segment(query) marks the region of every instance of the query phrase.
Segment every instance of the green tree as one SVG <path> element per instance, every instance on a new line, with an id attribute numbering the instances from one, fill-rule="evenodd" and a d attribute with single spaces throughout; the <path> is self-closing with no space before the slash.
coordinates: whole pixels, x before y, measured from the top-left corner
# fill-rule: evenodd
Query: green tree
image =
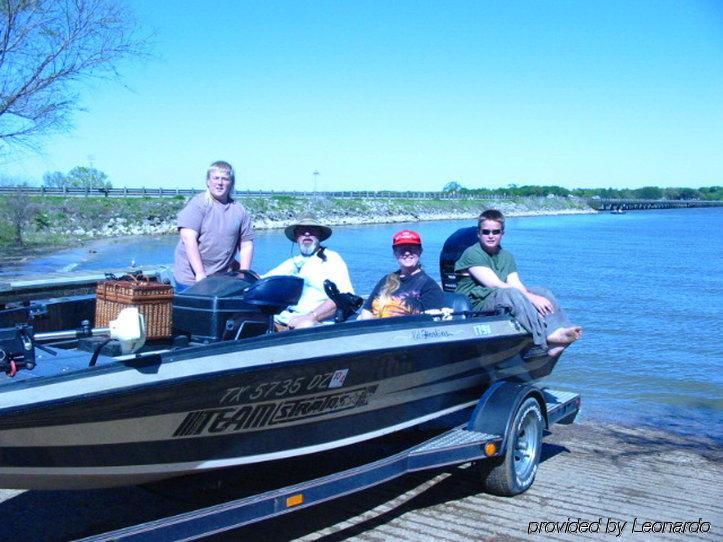
<path id="1" fill-rule="evenodd" d="M 661 188 L 654 186 L 647 186 L 638 189 L 634 189 L 632 197 L 640 199 L 659 199 L 663 197 L 663 191 Z"/>
<path id="2" fill-rule="evenodd" d="M 685 200 L 691 200 L 700 199 L 701 195 L 699 191 L 691 188 L 679 188 L 678 191 L 678 199 Z"/>
<path id="3" fill-rule="evenodd" d="M 461 184 L 455 181 L 451 181 L 447 183 L 443 186 L 442 192 L 445 193 L 458 193 L 464 190 L 464 189 Z"/>
<path id="4" fill-rule="evenodd" d="M 713 186 L 709 187 L 700 187 L 699 191 L 703 199 L 710 200 L 718 201 L 723 200 L 723 186 Z"/>
<path id="5" fill-rule="evenodd" d="M 81 166 L 77 166 L 68 172 L 65 178 L 65 186 L 79 188 L 91 189 L 92 188 L 104 190 L 112 188 L 112 183 L 106 179 L 109 177 L 103 172 L 93 167 Z"/>
<path id="6" fill-rule="evenodd" d="M 10 194 L 0 199 L 0 219 L 7 223 L 11 226 L 13 233 L 15 245 L 19 247 L 24 246 L 23 231 L 34 219 L 37 212 L 37 207 L 26 194 L 19 191 L 18 192 Z M 27 186 L 27 183 L 17 182 L 14 186 Z"/>
<path id="7" fill-rule="evenodd" d="M 46 172 L 43 176 L 43 182 L 44 186 L 54 188 L 61 188 L 65 186 L 66 180 L 66 176 L 62 172 L 56 171 L 54 172 Z"/>

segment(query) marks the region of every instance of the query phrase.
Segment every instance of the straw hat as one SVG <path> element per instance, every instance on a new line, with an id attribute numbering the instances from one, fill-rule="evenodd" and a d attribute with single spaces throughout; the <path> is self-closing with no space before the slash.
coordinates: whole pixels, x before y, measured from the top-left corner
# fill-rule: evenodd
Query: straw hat
<path id="1" fill-rule="evenodd" d="M 320 234 L 319 237 L 319 241 L 323 241 L 329 238 L 332 234 L 332 230 L 327 226 L 321 224 L 311 215 L 305 215 L 295 223 L 290 225 L 285 228 L 284 232 L 287 238 L 293 242 L 296 242 L 295 230 L 299 227 L 312 227 L 318 229 Z"/>

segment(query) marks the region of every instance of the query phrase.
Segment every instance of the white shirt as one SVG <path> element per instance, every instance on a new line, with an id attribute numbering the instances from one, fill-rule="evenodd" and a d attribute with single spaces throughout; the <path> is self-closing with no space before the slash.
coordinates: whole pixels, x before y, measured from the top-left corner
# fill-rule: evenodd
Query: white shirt
<path id="1" fill-rule="evenodd" d="M 354 293 L 350 279 L 347 266 L 339 254 L 329 249 L 325 249 L 326 262 L 316 255 L 309 256 L 297 255 L 286 260 L 265 274 L 264 277 L 280 275 L 298 276 L 304 280 L 304 285 L 301 297 L 296 305 L 290 307 L 275 317 L 276 321 L 286 325 L 292 316 L 306 314 L 317 308 L 323 302 L 329 299 L 324 290 L 323 283 L 328 279 L 335 283 L 341 293 Z"/>

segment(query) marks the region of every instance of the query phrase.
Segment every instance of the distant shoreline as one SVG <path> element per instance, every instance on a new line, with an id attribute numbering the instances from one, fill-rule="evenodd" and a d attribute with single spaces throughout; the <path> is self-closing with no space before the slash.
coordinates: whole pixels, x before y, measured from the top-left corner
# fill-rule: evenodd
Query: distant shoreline
<path id="1" fill-rule="evenodd" d="M 381 216 L 337 216 L 331 215 L 323 216 L 321 221 L 331 226 L 346 225 L 360 225 L 389 224 L 405 222 L 419 222 L 453 220 L 475 220 L 480 212 L 473 213 L 431 213 L 405 214 Z M 528 210 L 524 211 L 511 211 L 505 212 L 505 217 L 523 217 L 577 215 L 584 214 L 598 214 L 596 210 L 589 208 L 587 209 Z M 295 222 L 296 218 L 284 220 L 268 220 L 262 218 L 253 222 L 254 229 L 270 229 L 283 228 Z"/>

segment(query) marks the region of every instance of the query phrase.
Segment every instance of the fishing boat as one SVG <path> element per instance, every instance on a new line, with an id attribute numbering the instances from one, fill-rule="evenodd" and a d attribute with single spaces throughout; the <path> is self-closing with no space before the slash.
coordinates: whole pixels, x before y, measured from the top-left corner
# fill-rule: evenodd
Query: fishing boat
<path id="1" fill-rule="evenodd" d="M 550 373 L 556 361 L 534 348 L 530 334 L 508 313 L 475 313 L 463 297 L 448 293 L 448 309 L 430 314 L 360 321 L 346 319 L 340 309 L 338 323 L 280 333 L 273 332 L 272 316 L 298 300 L 302 285 L 296 277 L 259 278 L 242 272 L 241 276 L 214 276 L 172 298 L 172 337 L 144 341 L 144 321 L 130 308 L 106 329 L 90 329 L 94 307 L 91 294 L 56 299 L 44 305 L 35 301 L 0 311 L 0 383 L 0 488 L 71 489 L 130 485 L 214 469 L 271 462 L 351 446 L 362 447 L 374 439 L 454 415 L 469 415 L 489 386 L 500 381 L 530 383 Z M 452 236 L 443 250 L 443 270 L 466 243 L 470 234 Z M 67 329 L 37 331 L 39 324 L 50 314 Z"/>

